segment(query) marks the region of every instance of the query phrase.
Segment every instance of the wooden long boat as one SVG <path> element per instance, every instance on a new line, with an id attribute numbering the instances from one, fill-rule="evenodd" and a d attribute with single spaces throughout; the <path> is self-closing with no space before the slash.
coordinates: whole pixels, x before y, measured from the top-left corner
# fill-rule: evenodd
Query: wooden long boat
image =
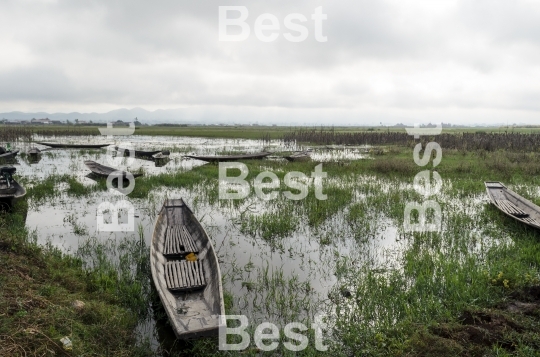
<path id="1" fill-rule="evenodd" d="M 34 147 L 32 148 L 28 151 L 28 155 L 33 156 L 38 156 L 41 152 L 42 151 L 37 148 Z"/>
<path id="2" fill-rule="evenodd" d="M 509 189 L 505 185 L 500 182 L 485 182 L 485 186 L 489 197 L 493 205 L 503 212 L 505 214 L 519 221 L 535 228 L 540 229 L 540 207 Z"/>
<path id="3" fill-rule="evenodd" d="M 138 150 L 132 150 L 135 152 L 135 156 L 144 157 L 151 157 L 156 154 L 161 153 L 161 150 L 150 151 Z M 129 153 L 130 149 L 121 148 L 117 146 L 116 145 L 115 150 L 116 150 L 123 153 L 124 156 L 129 156 Z"/>
<path id="4" fill-rule="evenodd" d="M 85 164 L 92 172 L 94 174 L 101 177 L 107 177 L 114 172 L 120 172 L 119 176 L 120 175 L 125 179 L 128 173 L 128 172 L 115 169 L 98 163 L 94 161 L 88 160 L 83 162 L 85 163 Z M 134 178 L 141 176 L 142 176 L 142 173 L 134 173 L 136 174 L 132 174 Z"/>
<path id="5" fill-rule="evenodd" d="M 196 159 L 208 162 L 222 162 L 242 160 L 257 159 L 261 159 L 272 154 L 269 152 L 262 152 L 260 153 L 251 154 L 237 155 L 222 155 L 210 156 L 188 155 L 184 156 L 188 158 Z"/>
<path id="6" fill-rule="evenodd" d="M 166 150 L 159 152 L 153 155 L 152 156 L 154 160 L 165 160 L 169 159 L 170 151 Z"/>
<path id="7" fill-rule="evenodd" d="M 26 189 L 13 179 L 12 174 L 16 171 L 16 167 L 6 165 L 4 166 L 0 166 L 0 206 L 5 206 L 11 207 L 19 199 L 26 195 Z"/>
<path id="8" fill-rule="evenodd" d="M 76 144 L 56 143 L 36 142 L 36 144 L 38 144 L 48 146 L 54 148 L 71 148 L 80 149 L 89 148 L 87 149 L 96 148 L 101 148 L 109 146 L 111 144 Z"/>
<path id="9" fill-rule="evenodd" d="M 305 151 L 303 152 L 297 152 L 292 154 L 288 156 L 284 156 L 285 159 L 292 162 L 296 162 L 307 161 L 311 160 L 311 157 L 309 152 Z"/>
<path id="10" fill-rule="evenodd" d="M 178 339 L 189 339 L 217 335 L 221 320 L 220 315 L 224 315 L 223 291 L 219 263 L 212 244 L 203 228 L 190 209 L 182 199 L 173 199 L 165 201 L 155 224 L 150 250 L 150 260 L 152 276 L 156 289 L 167 314 L 171 325 Z"/>
<path id="11" fill-rule="evenodd" d="M 18 153 L 20 151 L 16 150 L 14 151 L 8 151 L 2 154 L 0 154 L 0 160 L 5 160 L 14 158 Z"/>

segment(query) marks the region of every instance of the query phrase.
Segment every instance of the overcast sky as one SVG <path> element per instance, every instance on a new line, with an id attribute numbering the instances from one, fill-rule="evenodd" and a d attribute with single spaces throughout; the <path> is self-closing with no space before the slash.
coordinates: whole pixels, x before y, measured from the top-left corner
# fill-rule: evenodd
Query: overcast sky
<path id="1" fill-rule="evenodd" d="M 357 0 L 323 1 L 279 0 L 262 2 L 235 0 L 105 1 L 5 0 L 0 2 L 0 111 L 103 112 L 114 109 L 140 107 L 147 109 L 187 108 L 220 113 L 224 119 L 265 121 L 367 125 L 442 121 L 456 123 L 523 123 L 540 124 L 540 1 L 361 1 Z M 241 42 L 220 42 L 218 34 L 218 7 L 227 5 L 246 6 L 249 12 L 247 23 L 252 29 L 249 39 Z M 258 40 L 253 30 L 256 18 L 263 13 L 274 14 L 281 22 L 280 38 L 269 43 Z M 288 42 L 284 37 L 283 19 L 291 13 L 302 13 L 307 19 L 308 39 L 299 43 Z M 328 42 L 317 42 L 311 15 L 320 5 L 328 18 L 322 28 Z"/>

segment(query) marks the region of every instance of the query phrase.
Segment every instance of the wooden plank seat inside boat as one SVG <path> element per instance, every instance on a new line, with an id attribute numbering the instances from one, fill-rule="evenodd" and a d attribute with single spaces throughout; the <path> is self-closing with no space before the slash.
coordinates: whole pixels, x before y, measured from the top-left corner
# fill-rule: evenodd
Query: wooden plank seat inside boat
<path id="1" fill-rule="evenodd" d="M 529 217 L 529 214 L 528 214 L 519 208 L 514 204 L 511 202 L 507 200 L 496 200 L 497 205 L 501 208 L 500 209 L 507 213 L 517 217 L 526 218 L 524 217 Z"/>
<path id="2" fill-rule="evenodd" d="M 190 253 L 199 253 L 197 246 L 194 241 L 193 238 L 187 229 L 185 225 L 172 225 L 167 227 L 165 243 L 163 255 L 167 257 L 184 256 Z"/>
<path id="3" fill-rule="evenodd" d="M 175 261 L 167 262 L 165 268 L 165 279 L 167 284 L 167 288 L 171 291 L 177 292 L 188 291 L 206 288 L 206 281 L 204 273 L 202 261 L 200 260 L 193 261 L 181 260 L 177 260 Z"/>

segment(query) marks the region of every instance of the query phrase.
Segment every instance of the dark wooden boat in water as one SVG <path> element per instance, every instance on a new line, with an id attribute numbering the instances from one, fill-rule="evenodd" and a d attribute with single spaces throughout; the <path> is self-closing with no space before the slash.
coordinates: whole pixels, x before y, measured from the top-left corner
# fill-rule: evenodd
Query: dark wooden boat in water
<path id="1" fill-rule="evenodd" d="M 0 206 L 6 206 L 11 207 L 19 199 L 25 196 L 26 192 L 25 188 L 15 181 L 12 176 L 16 169 L 14 166 L 0 166 Z"/>
<path id="2" fill-rule="evenodd" d="M 237 155 L 226 155 L 208 156 L 188 155 L 184 156 L 188 158 L 196 159 L 208 162 L 222 162 L 242 160 L 257 159 L 261 159 L 272 154 L 269 152 L 262 152 L 260 153 L 251 154 Z"/>
<path id="3" fill-rule="evenodd" d="M 88 149 L 97 148 L 101 148 L 109 146 L 111 144 L 72 144 L 58 143 L 54 143 L 36 142 L 36 144 L 38 144 L 48 146 L 54 148 L 68 148 L 83 149 L 87 148 Z"/>
<path id="4" fill-rule="evenodd" d="M 135 157 L 151 157 L 156 154 L 159 153 L 161 153 L 161 150 L 150 151 L 138 150 L 133 150 L 135 153 Z M 123 153 L 124 156 L 129 156 L 130 154 L 130 149 L 121 148 L 117 146 L 116 145 L 115 149 L 120 152 Z"/>
<path id="5" fill-rule="evenodd" d="M 17 155 L 19 151 L 17 150 L 13 151 L 4 147 L 0 146 L 0 161 L 4 161 L 12 159 Z"/>
<path id="6" fill-rule="evenodd" d="M 39 149 L 34 147 L 35 148 L 32 148 L 28 151 L 28 155 L 33 156 L 37 156 L 41 153 L 41 149 L 40 151 Z"/>
<path id="7" fill-rule="evenodd" d="M 127 172 L 119 170 L 103 165 L 100 164 L 94 161 L 88 160 L 84 162 L 85 164 L 92 172 L 94 174 L 101 177 L 107 177 L 112 174 L 112 173 L 117 171 L 121 173 L 118 175 L 120 175 L 125 179 L 127 175 Z M 136 174 L 132 174 L 134 178 L 141 176 L 142 176 L 142 173 L 134 173 Z"/>
<path id="8" fill-rule="evenodd" d="M 492 204 L 504 213 L 509 216 L 532 227 L 540 229 L 540 207 L 509 189 L 505 185 L 500 182 L 485 182 L 487 192 Z"/>
<path id="9" fill-rule="evenodd" d="M 220 316 L 225 314 L 224 310 L 223 293 L 219 263 L 212 244 L 202 226 L 182 199 L 174 199 L 165 201 L 156 221 L 150 249 L 150 262 L 153 281 L 177 338 L 186 339 L 217 335 L 220 322 Z"/>
<path id="10" fill-rule="evenodd" d="M 13 159 L 17 155 L 19 151 L 17 150 L 13 151 L 6 151 L 1 154 L 0 155 L 0 161 L 4 161 L 6 160 Z"/>
<path id="11" fill-rule="evenodd" d="M 289 161 L 294 162 L 308 161 L 311 160 L 310 153 L 307 151 L 303 151 L 305 152 L 298 152 L 291 154 L 293 155 L 285 156 L 284 158 Z"/>
<path id="12" fill-rule="evenodd" d="M 156 160 L 165 160 L 169 159 L 170 151 L 166 150 L 165 150 L 152 155 L 152 157 Z"/>

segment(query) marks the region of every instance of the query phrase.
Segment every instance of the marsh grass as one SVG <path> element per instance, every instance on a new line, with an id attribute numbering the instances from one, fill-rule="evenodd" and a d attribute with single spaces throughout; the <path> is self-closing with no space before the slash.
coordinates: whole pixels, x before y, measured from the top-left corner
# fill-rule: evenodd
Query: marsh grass
<path id="1" fill-rule="evenodd" d="M 50 355 L 89 355 L 112 356 L 147 356 L 149 351 L 148 346 L 137 342 L 133 330 L 137 323 L 137 316 L 128 308 L 121 307 L 118 303 L 119 296 L 110 289 L 92 289 L 93 283 L 98 277 L 95 271 L 83 269 L 82 262 L 79 258 L 66 255 L 53 246 L 39 246 L 30 240 L 23 223 L 27 207 L 22 201 L 11 215 L 0 217 L 0 317 L 0 356 Z M 63 350 L 60 338 L 67 336 L 73 341 L 73 351 L 69 353 Z M 84 301 L 85 305 L 80 311 L 71 305 L 76 300 Z"/>
<path id="2" fill-rule="evenodd" d="M 438 323 L 457 323 L 462 311 L 489 308 L 509 298 L 511 294 L 538 284 L 540 257 L 537 232 L 507 217 L 488 205 L 483 181 L 499 180 L 536 202 L 540 202 L 540 196 L 535 188 L 540 182 L 535 173 L 538 154 L 509 153 L 500 151 L 479 151 L 447 150 L 443 148 L 443 160 L 436 169 L 444 179 L 443 192 L 435 197 L 443 209 L 443 232 L 431 234 L 412 234 L 401 231 L 405 202 L 424 200 L 412 187 L 414 175 L 424 169 L 414 165 L 411 148 L 395 148 L 374 159 L 322 164 L 329 177 L 323 185 L 328 201 L 317 200 L 311 187 L 306 199 L 298 201 L 287 200 L 282 195 L 274 201 L 262 202 L 256 198 L 253 189 L 247 198 L 235 201 L 219 200 L 217 165 L 204 165 L 189 171 L 166 172 L 155 176 L 137 178 L 135 190 L 127 198 L 147 202 L 149 216 L 156 216 L 158 192 L 181 189 L 192 190 L 194 206 L 205 205 L 221 211 L 252 244 L 267 245 L 271 251 L 279 246 L 278 254 L 286 254 L 287 242 L 302 235 L 320 251 L 319 262 L 306 262 L 305 270 L 316 266 L 337 280 L 327 297 L 317 295 L 308 280 L 302 280 L 284 267 L 280 269 L 255 261 L 250 267 L 235 267 L 233 262 L 227 261 L 226 284 L 240 285 L 241 293 L 230 296 L 230 312 L 251 312 L 256 316 L 283 324 L 296 319 L 307 324 L 317 311 L 326 312 L 332 325 L 327 334 L 332 342 L 331 355 L 365 355 L 370 356 L 421 355 L 422 338 L 435 340 L 428 327 Z M 37 289 L 45 296 L 56 300 L 70 288 L 96 303 L 98 313 L 85 313 L 83 322 L 94 326 L 89 341 L 97 343 L 97 323 L 107 311 L 119 319 L 118 328 L 125 332 L 138 321 L 149 317 L 149 302 L 156 297 L 149 291 L 148 248 L 139 234 L 119 241 L 103 241 L 90 236 L 71 260 L 77 275 L 65 278 L 59 270 L 54 273 L 55 279 L 72 281 L 72 285 L 57 285 L 56 280 L 48 278 Z M 58 197 L 62 193 L 80 199 L 105 188 L 103 182 L 87 188 L 71 175 L 53 175 L 41 181 L 34 181 L 28 191 L 29 202 L 34 204 Z M 283 184 L 284 174 L 298 170 L 309 176 L 317 163 L 287 163 L 265 160 L 247 162 L 250 184 L 261 171 L 272 170 L 281 180 L 280 193 L 290 189 Z M 9 237 L 29 237 L 23 228 L 16 228 L 16 221 L 5 221 L 9 231 L 2 245 L 22 254 L 30 254 L 39 247 Z M 193 355 L 221 355 L 213 338 L 190 343 L 181 351 Z M 523 338 L 516 350 L 523 355 L 538 345 L 536 340 Z M 387 248 L 376 247 L 386 233 L 387 225 L 397 231 L 389 237 L 396 241 Z M 120 354 L 141 353 L 129 348 L 123 332 L 117 334 Z M 66 257 L 51 247 L 45 250 L 61 268 Z M 496 349 L 501 356 L 509 351 L 497 345 L 486 345 L 480 349 L 482 356 Z M 29 310 L 18 307 L 16 298 L 11 318 L 26 318 Z M 61 326 L 46 335 L 55 341 L 66 329 Z M 460 348 L 448 346 L 439 356 L 449 356 Z M 351 241 L 352 250 L 347 252 L 338 249 L 342 243 Z M 303 255 L 302 248 L 290 247 L 291 256 Z M 300 355 L 319 355 L 311 346 Z M 241 355 L 258 355 L 257 349 L 251 348 Z M 98 348 L 111 348 L 112 341 L 107 340 Z M 114 335 L 114 327 L 108 326 L 103 330 Z M 281 347 L 277 354 L 293 355 Z M 15 331 L 12 323 L 2 331 Z M 84 333 L 84 326 L 72 335 Z M 67 300 L 58 300 L 58 305 L 67 304 Z M 144 349 L 144 342 L 135 348 Z"/>
<path id="3" fill-rule="evenodd" d="M 43 179 L 30 179 L 24 178 L 19 181 L 23 184 L 28 185 L 27 194 L 29 198 L 31 198 L 33 203 L 38 204 L 45 202 L 47 200 L 60 196 L 65 191 L 68 195 L 79 198 L 87 196 L 93 192 L 106 189 L 105 182 L 103 180 L 100 184 L 92 186 L 86 186 L 81 183 L 73 176 L 65 174 L 64 175 L 52 174 Z M 66 185 L 66 190 L 61 189 L 62 184 Z"/>
<path id="4" fill-rule="evenodd" d="M 145 244 L 143 230 L 139 227 L 139 238 L 127 237 L 119 241 L 112 239 L 104 241 L 91 237 L 80 246 L 76 254 L 84 263 L 84 267 L 93 273 L 93 278 L 89 284 L 91 290 L 101 292 L 108 292 L 117 296 L 121 305 L 137 313 L 138 318 L 148 318 L 150 309 L 150 282 L 149 247 Z"/>

